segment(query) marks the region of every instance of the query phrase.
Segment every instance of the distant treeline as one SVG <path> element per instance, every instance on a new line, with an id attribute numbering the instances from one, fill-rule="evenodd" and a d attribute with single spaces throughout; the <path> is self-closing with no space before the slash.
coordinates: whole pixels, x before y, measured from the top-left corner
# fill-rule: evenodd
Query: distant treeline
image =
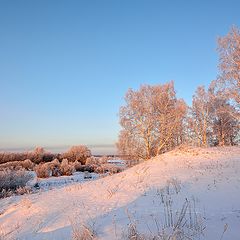
<path id="1" fill-rule="evenodd" d="M 0 164 L 17 161 L 23 161 L 27 159 L 32 160 L 30 161 L 36 164 L 37 164 L 45 162 L 50 162 L 54 160 L 55 159 L 62 160 L 66 158 L 71 162 L 78 161 L 82 163 L 80 164 L 85 164 L 85 163 L 87 159 L 88 158 L 92 156 L 91 152 L 86 146 L 82 145 L 78 146 L 74 146 L 70 148 L 67 152 L 63 153 L 53 153 L 45 151 L 44 148 L 40 147 L 35 148 L 33 151 L 29 151 L 20 153 L 4 152 L 0 153 Z"/>

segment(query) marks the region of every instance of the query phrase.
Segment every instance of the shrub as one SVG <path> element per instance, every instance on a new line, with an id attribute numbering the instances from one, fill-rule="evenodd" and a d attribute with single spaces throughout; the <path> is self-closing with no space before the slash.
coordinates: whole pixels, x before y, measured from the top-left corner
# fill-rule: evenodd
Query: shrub
<path id="1" fill-rule="evenodd" d="M 63 159 L 61 163 L 60 163 L 58 159 L 55 159 L 51 162 L 45 163 L 41 163 L 35 167 L 35 172 L 36 170 L 37 177 L 43 178 L 47 178 L 51 176 L 55 176 L 68 175 L 72 175 L 75 169 L 73 163 L 69 163 L 67 159 Z"/>
<path id="2" fill-rule="evenodd" d="M 19 170 L 23 168 L 27 170 L 33 170 L 34 166 L 34 163 L 30 161 L 32 160 L 27 159 L 23 161 L 17 161 L 9 162 L 1 164 L 0 165 L 0 169 L 6 169 Z"/>
<path id="3" fill-rule="evenodd" d="M 101 174 L 105 173 L 105 168 L 104 170 L 103 166 L 97 166 L 94 170 L 96 173 Z"/>
<path id="4" fill-rule="evenodd" d="M 14 170 L 18 165 L 19 167 L 19 162 L 17 161 L 12 161 L 14 162 L 9 162 L 1 164 L 0 165 L 0 169 L 9 169 Z"/>
<path id="5" fill-rule="evenodd" d="M 41 163 L 43 161 L 43 157 L 45 153 L 45 152 L 44 148 L 40 147 L 36 147 L 32 153 L 30 154 L 31 156 L 32 161 L 35 163 Z"/>
<path id="6" fill-rule="evenodd" d="M 60 168 L 60 163 L 58 159 L 55 159 L 51 162 L 50 167 L 50 168 L 52 172 L 52 176 L 53 176 L 57 177 L 61 175 Z"/>
<path id="7" fill-rule="evenodd" d="M 27 159 L 22 162 L 20 162 L 21 166 L 27 170 L 33 170 L 35 164 L 29 159 Z"/>
<path id="8" fill-rule="evenodd" d="M 95 167 L 92 165 L 82 165 L 77 167 L 79 168 L 75 171 L 86 172 L 84 171 L 93 172 L 95 171 Z"/>
<path id="9" fill-rule="evenodd" d="M 109 158 L 110 157 L 104 156 L 103 156 L 99 158 L 98 161 L 99 164 L 106 164 L 108 162 Z"/>
<path id="10" fill-rule="evenodd" d="M 85 165 L 79 165 L 76 170 L 76 167 L 75 170 L 80 172 L 84 172 L 86 167 Z"/>
<path id="11" fill-rule="evenodd" d="M 32 188 L 28 187 L 24 186 L 26 187 L 20 187 L 16 189 L 15 193 L 18 195 L 22 195 L 31 193 L 31 189 Z"/>
<path id="12" fill-rule="evenodd" d="M 50 153 L 44 153 L 42 157 L 42 161 L 45 162 L 50 162 L 54 160 L 55 156 L 54 154 Z"/>
<path id="13" fill-rule="evenodd" d="M 74 168 L 73 164 L 69 163 L 67 159 L 63 159 L 60 165 L 60 171 L 62 175 L 72 175 L 73 171 L 74 173 Z"/>
<path id="14" fill-rule="evenodd" d="M 84 167 L 84 171 L 93 172 L 94 172 L 94 166 L 92 165 L 85 165 Z"/>
<path id="15" fill-rule="evenodd" d="M 59 160 L 56 158 L 50 163 L 54 164 L 52 165 L 58 167 L 60 164 Z"/>
<path id="16" fill-rule="evenodd" d="M 2 152 L 4 153 L 0 153 L 0 163 L 5 163 L 15 161 L 23 161 L 28 158 L 26 153 L 16 153 Z"/>
<path id="17" fill-rule="evenodd" d="M 68 152 L 64 153 L 63 156 L 63 157 L 68 159 L 71 162 L 78 161 L 82 164 L 84 165 L 86 162 L 87 158 L 91 157 L 91 152 L 87 147 L 83 145 L 78 145 L 80 146 L 74 146 L 69 149 Z"/>
<path id="18" fill-rule="evenodd" d="M 102 164 L 102 165 L 95 168 L 95 172 L 98 173 L 104 173 L 108 172 L 112 174 L 118 173 L 124 170 L 122 169 L 124 168 L 111 164 Z"/>
<path id="19" fill-rule="evenodd" d="M 52 171 L 49 163 L 41 163 L 37 165 L 34 170 L 35 170 L 35 171 L 37 175 L 37 177 L 43 178 L 47 178 L 51 176 L 52 175 Z"/>
<path id="20" fill-rule="evenodd" d="M 46 152 L 42 147 L 38 147 L 34 149 L 36 150 L 26 152 L 16 153 L 8 152 L 4 152 L 0 153 L 0 164 L 5 163 L 18 161 L 22 161 L 21 162 L 27 159 L 31 160 L 34 163 L 38 163 L 36 164 L 43 162 L 51 162 L 54 158 L 58 157 L 59 154 L 55 154 L 48 152 Z"/>
<path id="21" fill-rule="evenodd" d="M 31 175 L 24 170 L 17 170 L 19 171 L 7 169 L 2 169 L 4 170 L 0 170 L 0 195 L 1 197 L 5 195 L 6 192 L 11 191 L 15 191 L 19 188 L 25 188 L 25 187 L 27 183 L 32 177 Z"/>
<path id="22" fill-rule="evenodd" d="M 86 159 L 85 165 L 90 165 L 99 164 L 98 160 L 97 159 L 93 157 L 90 157 Z"/>
<path id="23" fill-rule="evenodd" d="M 73 164 L 73 165 L 75 169 L 75 171 L 80 171 L 81 169 L 81 165 L 82 167 L 81 162 L 75 161 Z"/>

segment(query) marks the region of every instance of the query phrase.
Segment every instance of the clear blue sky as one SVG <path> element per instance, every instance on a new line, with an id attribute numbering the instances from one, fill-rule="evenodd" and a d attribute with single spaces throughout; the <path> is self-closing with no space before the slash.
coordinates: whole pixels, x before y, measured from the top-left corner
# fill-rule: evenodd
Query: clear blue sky
<path id="1" fill-rule="evenodd" d="M 111 145 L 115 143 L 120 129 L 117 116 L 119 108 L 123 103 L 123 97 L 128 88 L 137 88 L 142 84 L 160 84 L 174 79 L 178 96 L 184 98 L 190 105 L 192 95 L 198 85 L 207 85 L 216 77 L 218 57 L 216 50 L 216 41 L 218 36 L 225 35 L 233 24 L 240 26 L 240 0 L 217 1 L 169 0 L 164 1 L 142 0 L 113 0 L 109 1 L 101 0 L 70 1 L 52 0 L 27 1 L 23 0 L 0 0 L 0 149 L 7 149 L 18 148 L 27 149 L 37 145 L 53 148 L 63 148 L 71 145 L 82 144 L 90 145 L 95 152 L 108 152 L 112 151 Z"/>

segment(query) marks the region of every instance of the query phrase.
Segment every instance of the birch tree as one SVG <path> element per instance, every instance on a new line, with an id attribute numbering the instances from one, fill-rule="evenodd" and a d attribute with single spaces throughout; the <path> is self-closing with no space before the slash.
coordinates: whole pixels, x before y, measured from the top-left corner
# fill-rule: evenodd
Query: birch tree
<path id="1" fill-rule="evenodd" d="M 218 88 L 218 85 L 216 81 L 212 81 L 208 89 L 206 91 L 204 87 L 198 87 L 193 98 L 191 110 L 191 117 L 189 118 L 188 125 L 192 132 L 190 135 L 193 140 L 192 142 L 197 144 L 199 146 L 209 146 L 218 145 L 222 146 L 227 145 L 232 145 L 236 144 L 238 140 L 239 130 L 239 121 L 233 116 L 237 116 L 237 111 L 235 107 L 230 103 L 229 98 L 225 91 Z"/>
<path id="2" fill-rule="evenodd" d="M 186 105 L 183 100 L 177 100 L 174 88 L 174 83 L 170 82 L 162 85 L 151 86 L 147 85 L 141 86 L 139 90 L 135 91 L 130 88 L 126 94 L 125 99 L 126 104 L 120 108 L 120 122 L 122 129 L 119 136 L 119 140 L 117 145 L 118 149 L 121 154 L 129 155 L 133 158 L 137 158 L 148 159 L 172 148 L 180 142 L 181 137 L 177 136 L 181 133 L 182 122 L 186 112 Z"/>
<path id="3" fill-rule="evenodd" d="M 194 135 L 197 141 L 198 146 L 202 146 L 206 147 L 208 144 L 208 137 L 210 129 L 210 110 L 209 97 L 208 93 L 203 86 L 199 86 L 201 87 L 198 87 L 193 97 L 191 111 L 192 118 L 190 120 L 190 125 L 194 133 Z"/>
<path id="4" fill-rule="evenodd" d="M 219 38 L 218 42 L 219 62 L 219 68 L 220 72 L 219 77 L 219 82 L 222 83 L 226 94 L 235 102 L 235 106 L 240 112 L 240 30 L 236 27 L 232 27 L 228 34 L 226 36 Z M 239 114 L 235 116 L 239 121 L 240 117 Z"/>
<path id="5" fill-rule="evenodd" d="M 233 145 L 237 144 L 239 131 L 239 122 L 236 118 L 238 112 L 234 105 L 230 103 L 228 96 L 225 92 L 218 88 L 216 81 L 212 81 L 209 87 L 209 103 L 211 110 L 210 109 L 211 114 L 210 119 L 211 117 L 211 128 L 212 126 L 211 143 L 213 145 L 221 145 L 219 146 Z"/>

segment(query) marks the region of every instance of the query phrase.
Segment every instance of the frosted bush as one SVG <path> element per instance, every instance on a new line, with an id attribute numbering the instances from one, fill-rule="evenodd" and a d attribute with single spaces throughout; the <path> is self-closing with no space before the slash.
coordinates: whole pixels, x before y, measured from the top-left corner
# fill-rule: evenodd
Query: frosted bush
<path id="1" fill-rule="evenodd" d="M 18 195 L 28 194 L 31 193 L 31 189 L 32 188 L 28 187 L 24 186 L 26 187 L 20 187 L 16 189 L 15 193 Z"/>
<path id="2" fill-rule="evenodd" d="M 50 167 L 52 172 L 52 176 L 55 176 L 56 177 L 61 175 L 60 168 L 60 163 L 58 159 L 55 159 L 51 162 Z"/>
<path id="3" fill-rule="evenodd" d="M 86 161 L 85 165 L 91 165 L 98 164 L 98 160 L 97 159 L 93 157 L 90 157 L 86 159 Z"/>
<path id="4" fill-rule="evenodd" d="M 19 161 L 15 161 L 13 162 L 9 162 L 1 164 L 0 165 L 0 169 L 12 169 L 12 170 L 17 168 L 17 166 L 21 166 L 19 164 L 21 163 Z"/>
<path id="5" fill-rule="evenodd" d="M 19 171 L 7 169 L 2 169 L 4 170 L 0 170 L 0 197 L 4 196 L 6 192 L 11 191 L 15 191 L 19 188 L 25 188 L 25 187 L 27 183 L 32 177 L 31 175 L 24 170 L 17 170 Z"/>
<path id="6" fill-rule="evenodd" d="M 85 165 L 87 158 L 91 157 L 91 151 L 86 147 L 88 146 L 80 145 L 78 146 L 74 146 L 70 148 L 67 152 L 63 154 L 64 158 L 66 158 L 71 162 L 78 161 Z"/>
<path id="7" fill-rule="evenodd" d="M 74 168 L 73 164 L 69 163 L 67 159 L 63 159 L 60 165 L 60 171 L 62 175 L 72 175 L 73 171 L 74 173 Z"/>
<path id="8" fill-rule="evenodd" d="M 116 166 L 112 164 L 102 164 L 102 165 L 95 168 L 95 172 L 98 173 L 104 173 L 108 172 L 112 174 L 118 173 L 124 170 L 122 169 L 124 168 L 122 168 L 118 166 Z"/>
<path id="9" fill-rule="evenodd" d="M 31 160 L 27 159 L 23 161 L 17 161 L 9 162 L 1 164 L 0 163 L 0 168 L 2 169 L 6 168 L 4 169 L 21 170 L 19 169 L 23 168 L 27 170 L 33 170 L 34 166 L 34 164 Z"/>
<path id="10" fill-rule="evenodd" d="M 59 160 L 56 158 L 51 162 L 54 166 L 59 166 L 60 164 Z"/>
<path id="11" fill-rule="evenodd" d="M 109 158 L 106 156 L 102 156 L 104 157 L 100 157 L 98 160 L 99 164 L 106 164 L 108 162 Z"/>
<path id="12" fill-rule="evenodd" d="M 81 162 L 75 161 L 73 164 L 73 165 L 75 169 L 75 171 L 80 171 L 82 169 L 82 165 Z"/>
<path id="13" fill-rule="evenodd" d="M 22 163 L 21 161 L 21 166 L 27 170 L 33 170 L 35 164 L 29 159 L 24 160 Z"/>
<path id="14" fill-rule="evenodd" d="M 55 159 L 51 162 L 45 163 L 41 163 L 35 167 L 35 170 L 38 177 L 43 178 L 47 178 L 53 176 L 58 177 L 56 176 L 67 175 L 72 175 L 73 171 L 74 173 L 75 168 L 73 163 L 69 163 L 67 159 L 63 159 L 61 163 L 60 163 L 58 159 Z"/>
<path id="15" fill-rule="evenodd" d="M 47 178 L 51 176 L 52 174 L 52 172 L 51 167 L 49 163 L 42 163 L 40 164 L 35 167 L 35 171 L 37 175 L 37 177 L 43 178 Z"/>

